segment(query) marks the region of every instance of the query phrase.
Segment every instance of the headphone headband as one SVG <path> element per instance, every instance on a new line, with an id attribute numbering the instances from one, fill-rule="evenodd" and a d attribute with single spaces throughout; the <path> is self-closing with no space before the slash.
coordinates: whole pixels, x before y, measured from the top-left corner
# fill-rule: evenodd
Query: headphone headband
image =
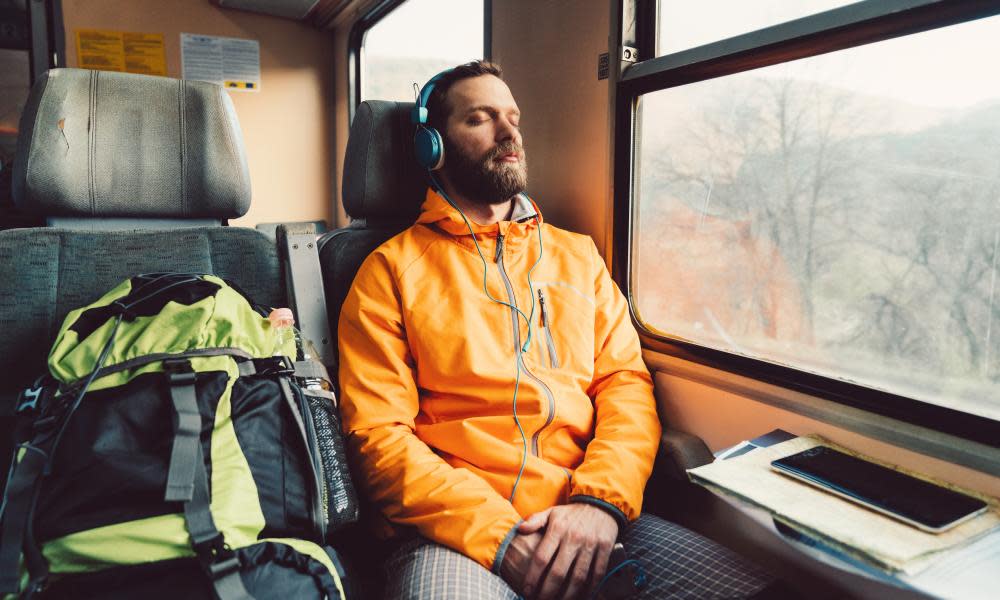
<path id="1" fill-rule="evenodd" d="M 414 125 L 427 125 L 429 115 L 427 107 L 430 97 L 438 81 L 453 70 L 450 68 L 433 76 L 421 89 L 416 99 L 416 103 L 411 114 L 411 120 Z"/>

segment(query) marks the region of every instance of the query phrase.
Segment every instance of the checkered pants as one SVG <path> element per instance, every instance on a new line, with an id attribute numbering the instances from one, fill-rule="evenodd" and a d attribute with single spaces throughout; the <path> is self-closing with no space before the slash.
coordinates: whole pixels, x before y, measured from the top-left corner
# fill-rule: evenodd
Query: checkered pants
<path id="1" fill-rule="evenodd" d="M 621 539 L 631 559 L 638 560 L 647 582 L 635 599 L 722 599 L 747 598 L 759 592 L 774 580 L 771 576 L 731 551 L 680 526 L 651 515 L 644 514 L 628 527 Z M 514 600 L 519 597 L 502 579 L 460 553 L 423 539 L 417 539 L 406 543 L 392 555 L 386 565 L 387 584 L 386 598 L 392 600 L 477 600 L 481 599 Z"/>

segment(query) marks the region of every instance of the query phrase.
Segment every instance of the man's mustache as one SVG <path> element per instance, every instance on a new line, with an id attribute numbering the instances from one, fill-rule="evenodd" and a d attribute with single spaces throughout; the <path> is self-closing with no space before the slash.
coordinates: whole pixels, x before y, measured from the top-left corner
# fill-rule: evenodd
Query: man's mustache
<path id="1" fill-rule="evenodd" d="M 498 145 L 488 152 L 484 157 L 483 161 L 492 161 L 502 156 L 512 153 L 516 153 L 519 157 L 523 159 L 523 147 L 520 145 L 512 141 L 508 141 Z"/>

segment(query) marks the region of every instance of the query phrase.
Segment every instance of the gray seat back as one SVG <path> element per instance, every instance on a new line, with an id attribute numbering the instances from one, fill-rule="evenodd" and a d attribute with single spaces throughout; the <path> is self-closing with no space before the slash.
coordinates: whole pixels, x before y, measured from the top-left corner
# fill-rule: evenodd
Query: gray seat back
<path id="1" fill-rule="evenodd" d="M 250 190 L 242 139 L 231 102 L 220 86 L 157 77 L 67 69 L 51 71 L 35 85 L 23 114 L 14 174 L 15 199 L 24 210 L 45 216 L 85 217 L 95 222 L 119 218 L 209 219 L 217 222 L 244 214 L 249 206 Z M 257 230 L 216 226 L 168 230 L 86 231 L 44 227 L 0 231 L 0 389 L 0 415 L 7 415 L 6 433 L 17 392 L 46 370 L 45 356 L 68 311 L 93 301 L 127 277 L 147 272 L 196 272 L 217 274 L 235 283 L 260 304 L 285 306 L 285 279 L 275 242 Z M 10 447 L 4 435 L 0 440 L 2 450 Z"/>
<path id="2" fill-rule="evenodd" d="M 221 220 L 243 216 L 250 206 L 250 180 L 241 135 L 231 100 L 222 87 L 206 83 L 140 75 L 72 69 L 52 69 L 36 82 L 21 117 L 13 177 L 14 202 L 22 212 L 51 218 L 100 217 L 99 223 L 132 218 Z"/>
<path id="3" fill-rule="evenodd" d="M 377 247 L 412 224 L 418 215 L 427 186 L 424 173 L 414 159 L 412 146 L 414 129 L 409 116 L 414 104 L 385 101 L 365 101 L 359 106 L 352 124 L 345 156 L 342 186 L 344 207 L 351 219 L 350 226 L 329 232 L 320 239 L 320 256 L 327 306 L 333 340 L 337 340 L 337 324 L 341 307 L 361 263 Z"/>

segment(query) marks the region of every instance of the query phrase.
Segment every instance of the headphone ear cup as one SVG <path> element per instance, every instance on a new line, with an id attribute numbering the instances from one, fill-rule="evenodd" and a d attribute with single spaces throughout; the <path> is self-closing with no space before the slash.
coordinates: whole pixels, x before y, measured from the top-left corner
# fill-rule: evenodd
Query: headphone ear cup
<path id="1" fill-rule="evenodd" d="M 430 170 L 438 170 L 444 165 L 444 147 L 443 140 L 440 134 L 436 129 L 429 127 L 419 127 L 415 133 L 414 138 L 414 145 L 416 157 L 419 164 L 424 168 Z"/>

